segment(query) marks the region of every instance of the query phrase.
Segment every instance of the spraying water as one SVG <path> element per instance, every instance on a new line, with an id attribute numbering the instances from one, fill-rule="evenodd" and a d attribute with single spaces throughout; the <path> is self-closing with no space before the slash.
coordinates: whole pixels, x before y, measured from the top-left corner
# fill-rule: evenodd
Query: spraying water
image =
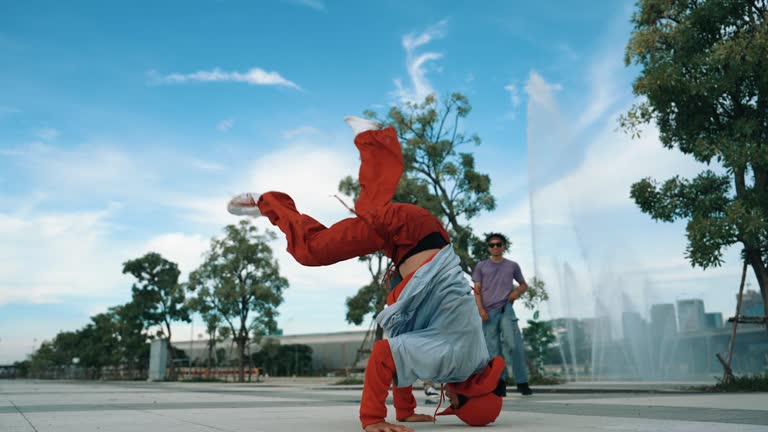
<path id="1" fill-rule="evenodd" d="M 708 373 L 715 357 L 704 359 L 704 366 L 695 371 L 684 366 L 702 353 L 697 352 L 697 339 L 683 343 L 678 331 L 674 305 L 660 301 L 659 292 L 644 261 L 652 253 L 645 250 L 642 229 L 653 230 L 647 218 L 632 220 L 638 212 L 629 198 L 630 184 L 642 176 L 624 172 L 638 156 L 638 150 L 619 139 L 615 124 L 596 134 L 572 129 L 562 115 L 554 96 L 554 87 L 532 72 L 528 85 L 527 133 L 530 213 L 535 275 L 546 282 L 551 298 L 546 311 L 555 319 L 555 333 L 564 377 L 573 380 L 651 380 L 686 379 Z M 708 342 L 713 350 L 717 348 L 711 337 Z"/>

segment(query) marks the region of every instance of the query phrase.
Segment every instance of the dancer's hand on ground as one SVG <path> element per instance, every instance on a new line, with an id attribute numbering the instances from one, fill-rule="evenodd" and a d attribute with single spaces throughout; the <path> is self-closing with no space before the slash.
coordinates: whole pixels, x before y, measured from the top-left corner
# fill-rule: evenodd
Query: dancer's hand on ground
<path id="1" fill-rule="evenodd" d="M 401 425 L 393 424 L 386 422 L 382 422 L 374 424 L 368 426 L 363 429 L 367 432 L 415 432 L 415 430 Z"/>
<path id="2" fill-rule="evenodd" d="M 404 422 L 434 422 L 434 417 L 429 415 L 421 414 L 412 414 L 412 415 L 402 420 Z"/>

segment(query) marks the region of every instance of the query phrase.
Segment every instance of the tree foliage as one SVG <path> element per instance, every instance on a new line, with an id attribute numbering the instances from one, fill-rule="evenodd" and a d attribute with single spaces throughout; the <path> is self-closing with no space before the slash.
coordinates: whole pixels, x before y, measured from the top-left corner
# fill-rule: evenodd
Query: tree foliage
<path id="1" fill-rule="evenodd" d="M 723 169 L 707 169 L 690 180 L 676 176 L 663 182 L 646 177 L 632 186 L 630 194 L 642 211 L 659 221 L 687 220 L 687 257 L 692 265 L 706 268 L 722 265 L 724 248 L 739 243 L 743 246 L 743 257 L 753 269 L 767 305 L 768 271 L 765 266 L 768 261 L 768 72 L 768 7 L 764 0 L 640 0 L 632 19 L 634 28 L 626 50 L 626 63 L 639 65 L 640 73 L 634 83 L 634 93 L 644 98 L 619 120 L 622 127 L 634 135 L 639 134 L 641 124 L 653 122 L 659 127 L 661 144 L 670 149 L 675 148 L 701 162 L 719 164 Z"/>
<path id="2" fill-rule="evenodd" d="M 222 327 L 223 319 L 221 315 L 214 306 L 212 301 L 204 296 L 199 295 L 189 299 L 188 304 L 190 310 L 199 313 L 205 324 L 207 337 L 207 357 L 206 362 L 207 374 L 210 375 L 210 371 L 216 360 L 216 347 L 217 343 L 224 341 L 230 332 L 228 327 Z"/>
<path id="3" fill-rule="evenodd" d="M 146 327 L 161 326 L 157 336 L 164 336 L 170 341 L 172 336 L 171 323 L 175 321 L 190 322 L 189 311 L 185 302 L 185 290 L 179 282 L 180 271 L 177 264 L 164 258 L 159 253 L 151 252 L 139 258 L 125 262 L 123 266 L 123 273 L 132 275 L 136 280 L 132 287 L 132 302 L 139 311 Z"/>
<path id="4" fill-rule="evenodd" d="M 172 375 L 175 374 L 174 351 L 171 343 L 172 337 L 171 323 L 176 321 L 191 322 L 189 311 L 186 303 L 184 287 L 179 283 L 180 272 L 177 264 L 164 258 L 159 253 L 150 252 L 141 257 L 123 263 L 123 273 L 132 275 L 136 280 L 132 287 L 132 306 L 144 322 L 144 327 L 149 328 L 160 326 L 156 336 L 166 338 L 169 349 L 168 361 Z"/>
<path id="5" fill-rule="evenodd" d="M 540 313 L 537 309 L 533 315 L 532 319 L 527 321 L 528 326 L 523 329 L 523 338 L 530 354 L 528 359 L 529 363 L 529 368 L 533 376 L 540 376 L 544 374 L 543 366 L 548 356 L 549 348 L 556 339 L 551 325 L 547 322 L 539 320 Z M 539 278 L 533 277 L 528 289 L 521 298 L 527 309 L 535 309 L 539 303 L 548 300 L 548 295 L 545 282 Z"/>
<path id="6" fill-rule="evenodd" d="M 460 152 L 462 147 L 471 144 L 480 145 L 479 137 L 462 133 L 460 121 L 468 115 L 471 109 L 468 99 L 460 93 L 454 93 L 441 102 L 432 94 L 420 103 L 408 103 L 401 107 L 392 107 L 385 115 L 369 111 L 364 114 L 386 126 L 394 126 L 401 142 L 405 167 L 392 201 L 419 205 L 441 220 L 448 231 L 464 271 L 470 273 L 477 261 L 477 251 L 484 248 L 484 243 L 473 233 L 468 221 L 483 211 L 489 211 L 495 209 L 495 201 L 490 191 L 490 177 L 475 170 L 474 157 L 470 152 Z M 372 277 L 371 282 L 360 288 L 354 296 L 347 298 L 347 322 L 360 325 L 368 314 L 377 315 L 385 306 L 386 288 L 381 284 L 386 268 L 386 257 L 381 252 L 360 258 L 368 267 Z M 338 191 L 356 200 L 361 189 L 356 178 L 349 176 L 341 180 Z"/>
<path id="7" fill-rule="evenodd" d="M 429 210 L 445 224 L 464 271 L 470 273 L 477 261 L 472 254 L 472 245 L 479 240 L 467 223 L 483 211 L 492 211 L 495 207 L 495 200 L 490 190 L 491 181 L 489 176 L 476 171 L 474 157 L 471 152 L 461 151 L 466 145 L 479 145 L 481 141 L 477 134 L 468 135 L 462 129 L 461 120 L 469 115 L 471 106 L 467 97 L 459 93 L 453 93 L 441 101 L 434 95 L 429 95 L 420 103 L 410 102 L 401 107 L 394 106 L 383 116 L 368 110 L 365 115 L 395 129 L 403 147 L 404 174 L 398 189 L 398 201 L 416 204 Z"/>
<path id="8" fill-rule="evenodd" d="M 268 242 L 274 239 L 275 235 L 269 231 L 262 233 L 248 220 L 243 220 L 237 225 L 229 225 L 224 228 L 225 235 L 221 238 L 214 238 L 202 264 L 189 277 L 189 290 L 195 293 L 197 305 L 218 315 L 231 330 L 232 336 L 237 345 L 240 371 L 239 380 L 244 382 L 245 349 L 249 340 L 273 332 L 276 328 L 277 307 L 283 302 L 283 292 L 288 286 L 288 281 L 280 275 L 279 268 Z"/>
<path id="9" fill-rule="evenodd" d="M 371 282 L 360 288 L 356 294 L 346 299 L 347 311 L 346 318 L 347 322 L 358 325 L 362 324 L 365 317 L 370 314 L 375 317 L 384 308 L 387 294 L 386 288 L 382 283 L 387 267 L 388 260 L 382 251 L 371 254 L 357 259 L 367 265 L 371 278 Z M 411 177 L 404 173 L 400 180 L 393 198 L 393 202 L 421 205 L 433 214 L 439 215 L 439 200 L 431 195 L 426 184 Z M 339 188 L 340 192 L 356 201 L 360 192 L 360 186 L 357 179 L 348 176 L 340 181 Z M 376 340 L 380 340 L 384 332 L 377 330 Z"/>
<path id="10" fill-rule="evenodd" d="M 523 329 L 523 337 L 530 354 L 529 357 L 529 368 L 532 376 L 538 376 L 544 374 L 543 366 L 550 346 L 555 342 L 556 338 L 550 324 L 544 321 L 539 321 L 539 311 L 535 311 L 532 319 L 527 321 L 528 326 Z"/>
<path id="11" fill-rule="evenodd" d="M 252 361 L 255 366 L 261 368 L 263 371 L 272 376 L 304 376 L 311 375 L 313 369 L 312 360 L 312 354 L 313 350 L 310 346 L 302 344 L 294 344 L 282 345 L 268 338 L 266 342 L 257 353 L 252 354 Z"/>
<path id="12" fill-rule="evenodd" d="M 94 315 L 89 323 L 79 330 L 59 332 L 52 340 L 43 342 L 30 357 L 27 364 L 28 372 L 35 376 L 43 376 L 51 370 L 61 370 L 76 364 L 79 367 L 90 371 L 89 376 L 100 379 L 102 368 L 122 366 L 130 370 L 145 370 L 149 359 L 149 347 L 141 318 L 137 314 L 135 305 L 129 304 L 110 308 L 108 312 Z"/>

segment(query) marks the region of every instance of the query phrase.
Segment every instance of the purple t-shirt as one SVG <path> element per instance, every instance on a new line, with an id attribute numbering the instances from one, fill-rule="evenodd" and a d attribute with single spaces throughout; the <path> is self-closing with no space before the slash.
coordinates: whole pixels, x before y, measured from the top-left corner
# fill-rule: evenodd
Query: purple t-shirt
<path id="1" fill-rule="evenodd" d="M 472 280 L 481 284 L 481 294 L 483 306 L 487 312 L 502 308 L 506 303 L 508 297 L 513 290 L 513 281 L 517 281 L 519 285 L 525 282 L 519 264 L 514 261 L 506 259 L 498 263 L 488 259 L 478 263 L 473 271 Z"/>

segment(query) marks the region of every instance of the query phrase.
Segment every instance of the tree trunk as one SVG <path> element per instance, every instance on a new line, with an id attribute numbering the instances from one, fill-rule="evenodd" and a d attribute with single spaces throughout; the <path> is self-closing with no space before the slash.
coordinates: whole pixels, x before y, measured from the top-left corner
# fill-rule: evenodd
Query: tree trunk
<path id="1" fill-rule="evenodd" d="M 173 348 L 171 342 L 172 335 L 169 321 L 165 321 L 168 338 L 167 339 L 168 350 L 169 352 L 168 360 L 170 363 L 170 378 L 175 381 L 177 376 L 176 371 Z"/>
<path id="2" fill-rule="evenodd" d="M 764 317 L 768 316 L 768 295 L 766 295 L 766 291 L 768 288 L 768 271 L 758 252 L 753 254 L 755 257 L 751 261 L 753 270 L 757 279 L 763 301 Z M 764 326 L 768 333 L 768 321 Z"/>
<path id="3" fill-rule="evenodd" d="M 237 339 L 237 343 L 239 362 L 239 371 L 238 376 L 241 383 L 245 381 L 244 376 L 244 368 L 245 364 L 244 359 L 245 344 L 246 340 L 244 337 L 240 337 Z"/>
<path id="4" fill-rule="evenodd" d="M 176 376 L 175 372 L 175 368 L 174 355 L 172 344 L 170 339 L 166 339 L 166 341 L 168 352 L 167 368 L 168 370 L 168 378 L 174 381 Z"/>
<path id="5" fill-rule="evenodd" d="M 745 256 L 746 260 L 752 267 L 760 288 L 760 292 L 763 300 L 764 314 L 768 316 L 768 296 L 766 292 L 768 288 L 768 270 L 765 263 L 762 258 L 762 249 L 758 246 L 761 246 L 758 239 L 758 244 L 754 244 L 747 236 L 743 236 L 741 240 L 745 248 Z M 744 197 L 746 193 L 745 168 L 736 168 L 734 172 L 736 196 L 740 198 Z M 755 170 L 756 180 L 763 181 L 762 172 L 758 173 L 759 170 Z M 768 332 L 768 324 L 765 327 Z"/>
<path id="6" fill-rule="evenodd" d="M 768 269 L 761 256 L 759 249 L 751 247 L 745 244 L 747 250 L 746 255 L 747 262 L 749 263 L 752 268 L 758 283 L 763 301 L 764 309 L 764 313 L 768 316 L 768 297 L 765 292 L 768 288 Z"/>
<path id="7" fill-rule="evenodd" d="M 213 351 L 215 343 L 215 339 L 211 338 L 208 342 L 208 349 L 207 364 L 206 377 L 210 379 L 211 366 Z"/>

